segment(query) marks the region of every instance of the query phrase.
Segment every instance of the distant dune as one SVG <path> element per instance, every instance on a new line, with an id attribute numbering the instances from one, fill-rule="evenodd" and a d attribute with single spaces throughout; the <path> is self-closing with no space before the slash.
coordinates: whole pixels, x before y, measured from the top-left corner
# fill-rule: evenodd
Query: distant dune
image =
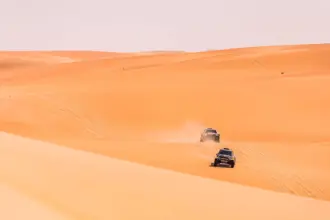
<path id="1" fill-rule="evenodd" d="M 330 44 L 240 48 L 216 51 L 155 53 L 121 53 L 77 51 L 0 52 L 0 99 L 0 131 L 65 146 L 80 151 L 74 151 L 57 146 L 42 144 L 38 147 L 29 143 L 1 145 L 0 189 L 24 207 L 29 199 L 20 199 L 5 187 L 25 195 L 38 203 L 32 206 L 37 210 L 44 210 L 44 216 L 50 214 L 42 204 L 58 212 L 58 218 L 81 219 L 110 218 L 110 209 L 114 219 L 120 219 L 123 207 L 131 207 L 132 212 L 125 211 L 125 218 L 136 211 L 137 216 L 161 219 L 223 217 L 224 212 L 231 213 L 232 219 L 271 219 L 268 213 L 283 219 L 313 219 L 329 219 L 330 183 Z M 209 167 L 217 150 L 225 146 L 234 149 L 237 155 L 237 166 L 233 169 Z M 213 127 L 221 132 L 221 144 L 199 144 L 199 134 L 206 127 Z M 113 158 L 156 167 L 151 169 L 121 161 L 117 161 Z M 18 137 L 3 135 L 3 140 L 21 141 Z M 103 157 L 80 152 L 81 150 L 107 156 Z M 225 200 L 215 199 L 225 194 Z M 40 189 L 49 189 L 44 195 Z M 173 216 L 169 216 L 169 209 L 173 210 Z M 60 172 L 72 172 L 71 176 Z M 30 216 L 37 216 L 31 210 Z M 250 187 L 238 186 L 233 183 Z M 59 151 L 57 158 L 53 157 Z M 198 177 L 184 175 L 191 174 Z"/>

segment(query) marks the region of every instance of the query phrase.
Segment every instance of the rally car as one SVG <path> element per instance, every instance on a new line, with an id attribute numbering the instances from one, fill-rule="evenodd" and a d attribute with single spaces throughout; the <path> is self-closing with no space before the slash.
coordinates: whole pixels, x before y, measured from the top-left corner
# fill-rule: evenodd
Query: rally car
<path id="1" fill-rule="evenodd" d="M 221 148 L 217 154 L 212 165 L 215 166 L 222 164 L 228 165 L 232 168 L 234 168 L 236 163 L 236 157 L 233 151 L 234 150 L 232 150 L 228 148 Z"/>
<path id="2" fill-rule="evenodd" d="M 216 142 L 220 142 L 220 135 L 217 131 L 216 129 L 210 128 L 206 128 L 201 134 L 200 138 L 200 142 L 204 142 L 209 140 L 212 141 Z"/>

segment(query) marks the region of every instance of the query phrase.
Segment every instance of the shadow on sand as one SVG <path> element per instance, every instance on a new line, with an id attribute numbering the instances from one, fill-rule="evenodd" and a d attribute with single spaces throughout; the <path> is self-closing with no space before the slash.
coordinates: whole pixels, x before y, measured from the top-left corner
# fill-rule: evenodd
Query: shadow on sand
<path id="1" fill-rule="evenodd" d="M 214 166 L 214 163 L 212 163 L 208 166 L 210 167 L 219 168 L 217 167 L 226 168 L 230 168 L 230 166 L 226 164 L 219 164 L 216 166 Z"/>

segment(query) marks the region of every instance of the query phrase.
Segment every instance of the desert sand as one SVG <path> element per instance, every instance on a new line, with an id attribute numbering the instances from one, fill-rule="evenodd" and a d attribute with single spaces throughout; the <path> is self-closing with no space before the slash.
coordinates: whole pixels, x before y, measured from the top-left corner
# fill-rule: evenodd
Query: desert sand
<path id="1" fill-rule="evenodd" d="M 36 52 L 0 52 L 0 128 L 2 132 L 0 139 L 0 181 L 1 205 L 7 212 L 0 212 L 2 219 L 49 219 L 199 219 L 219 217 L 234 219 L 330 219 L 330 44 L 246 48 L 192 53 L 183 52 L 119 53 L 79 51 Z M 237 154 L 237 165 L 234 169 L 209 166 L 220 147 L 231 147 Z M 221 134 L 221 144 L 199 144 L 199 133 L 206 127 L 216 128 Z"/>

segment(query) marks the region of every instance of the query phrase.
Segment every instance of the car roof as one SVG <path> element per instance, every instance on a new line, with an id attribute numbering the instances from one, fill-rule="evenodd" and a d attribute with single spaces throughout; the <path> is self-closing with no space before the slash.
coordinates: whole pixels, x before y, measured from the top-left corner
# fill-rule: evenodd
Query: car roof
<path id="1" fill-rule="evenodd" d="M 234 151 L 228 148 L 222 148 L 219 150 L 230 151 Z"/>
<path id="2" fill-rule="evenodd" d="M 215 130 L 216 132 L 216 129 L 212 128 L 206 128 L 205 131 L 210 130 Z"/>

